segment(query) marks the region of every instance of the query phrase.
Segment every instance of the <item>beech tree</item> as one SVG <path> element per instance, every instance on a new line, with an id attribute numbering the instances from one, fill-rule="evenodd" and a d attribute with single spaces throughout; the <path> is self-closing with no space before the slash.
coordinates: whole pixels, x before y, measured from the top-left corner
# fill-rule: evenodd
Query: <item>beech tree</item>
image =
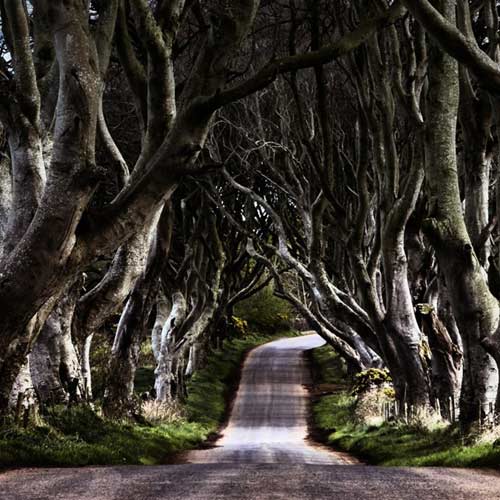
<path id="1" fill-rule="evenodd" d="M 435 9 L 428 1 L 404 2 L 429 32 L 450 55 L 441 53 L 435 47 L 429 79 L 429 122 L 426 144 L 427 158 L 427 175 L 430 191 L 431 205 L 430 216 L 426 223 L 427 232 L 435 248 L 446 279 L 454 314 L 461 334 L 467 346 L 465 350 L 465 372 L 461 403 L 461 421 L 468 425 L 486 410 L 485 406 L 488 392 L 498 393 L 498 322 L 499 308 L 497 300 L 490 291 L 482 265 L 486 264 L 484 244 L 477 240 L 488 228 L 489 216 L 485 216 L 487 201 L 487 190 L 481 184 L 481 179 L 488 177 L 488 160 L 487 141 L 471 137 L 470 127 L 464 127 L 467 149 L 475 148 L 480 161 L 465 167 L 471 173 L 466 208 L 468 228 L 465 223 L 458 183 L 455 137 L 459 97 L 458 65 L 453 57 L 470 68 L 481 86 L 494 96 L 496 92 L 494 77 L 499 73 L 496 61 L 497 42 L 490 42 L 490 53 L 493 59 L 482 49 L 473 34 L 468 2 L 458 2 L 462 32 L 456 25 L 455 9 L 457 2 L 438 2 Z M 482 16 L 490 30 L 495 28 L 496 6 L 487 5 L 482 10 Z M 470 98 L 470 89 L 464 81 L 462 92 L 462 99 Z M 476 111 L 473 115 L 483 129 L 488 125 L 481 121 L 481 114 Z M 496 360 L 496 366 L 491 366 L 487 353 Z M 491 371 L 496 376 L 491 381 Z M 473 95 L 478 101 L 482 97 Z M 481 127 L 476 133 L 481 134 Z"/>
<path id="2" fill-rule="evenodd" d="M 103 407 L 109 417 L 134 413 L 134 379 L 142 344 L 150 336 L 155 360 L 155 393 L 159 403 L 185 397 L 188 377 L 202 364 L 208 350 L 225 336 L 234 305 L 272 282 L 277 295 L 291 303 L 299 315 L 344 357 L 353 372 L 381 366 L 390 369 L 398 401 L 427 410 L 441 407 L 450 419 L 457 410 L 465 428 L 488 416 L 500 397 L 498 389 L 500 268 L 497 221 L 500 216 L 498 148 L 498 11 L 496 2 L 406 0 L 391 2 L 289 0 L 285 2 L 168 0 L 0 0 L 1 35 L 0 80 L 0 412 L 4 414 L 28 392 L 45 404 L 92 398 L 90 355 L 95 334 L 114 325 Z M 450 410 L 449 399 L 461 407 Z"/>

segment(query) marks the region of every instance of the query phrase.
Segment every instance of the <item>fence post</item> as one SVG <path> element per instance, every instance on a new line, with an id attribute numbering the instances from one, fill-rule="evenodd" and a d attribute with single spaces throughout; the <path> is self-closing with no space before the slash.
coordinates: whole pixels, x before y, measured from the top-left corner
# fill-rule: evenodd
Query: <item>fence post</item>
<path id="1" fill-rule="evenodd" d="M 25 429 L 28 427 L 30 419 L 31 405 L 30 405 L 25 408 L 23 416 L 23 428 Z"/>
<path id="2" fill-rule="evenodd" d="M 481 435 L 482 431 L 482 404 L 479 400 L 478 409 L 478 414 L 479 432 Z"/>
<path id="3" fill-rule="evenodd" d="M 15 419 L 16 425 L 19 425 L 21 416 L 22 404 L 24 398 L 24 394 L 23 392 L 19 392 L 17 399 L 16 410 Z"/>

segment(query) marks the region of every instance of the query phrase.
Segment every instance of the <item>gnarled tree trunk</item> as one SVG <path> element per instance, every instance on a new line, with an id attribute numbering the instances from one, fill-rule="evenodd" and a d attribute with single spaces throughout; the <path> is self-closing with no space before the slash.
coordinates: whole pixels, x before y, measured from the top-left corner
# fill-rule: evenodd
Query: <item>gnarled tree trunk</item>
<path id="1" fill-rule="evenodd" d="M 429 187 L 430 203 L 430 218 L 424 223 L 427 234 L 436 251 L 440 267 L 444 274 L 454 314 L 464 344 L 464 379 L 460 407 L 460 418 L 463 425 L 468 427 L 488 410 L 484 405 L 489 401 L 488 392 L 483 379 L 483 356 L 476 356 L 483 348 L 485 340 L 492 338 L 498 328 L 499 314 L 498 302 L 489 291 L 480 262 L 476 255 L 466 227 L 462 210 L 457 171 L 456 145 L 455 140 L 459 95 L 458 76 L 458 66 L 455 60 L 436 45 L 433 45 L 429 65 L 429 88 L 427 96 L 426 131 L 426 170 Z M 441 0 L 437 4 L 447 19 L 455 21 L 455 1 Z"/>
<path id="2" fill-rule="evenodd" d="M 42 403 L 59 403 L 75 399 L 82 396 L 84 391 L 82 372 L 76 349 L 72 339 L 72 321 L 76 303 L 76 293 L 73 289 L 54 309 L 46 321 L 36 340 L 30 355 L 30 369 L 35 389 Z"/>

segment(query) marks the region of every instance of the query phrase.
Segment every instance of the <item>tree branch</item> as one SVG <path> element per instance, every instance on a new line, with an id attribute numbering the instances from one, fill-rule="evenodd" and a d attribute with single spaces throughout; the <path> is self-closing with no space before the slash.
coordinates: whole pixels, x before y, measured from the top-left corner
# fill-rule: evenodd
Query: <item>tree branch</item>
<path id="1" fill-rule="evenodd" d="M 395 21 L 404 14 L 405 10 L 401 3 L 397 0 L 389 9 L 378 15 L 362 21 L 356 29 L 349 33 L 333 44 L 325 46 L 316 51 L 284 57 L 270 62 L 254 75 L 244 82 L 232 88 L 217 94 L 207 101 L 206 105 L 208 109 L 215 110 L 230 103 L 243 98 L 266 87 L 276 79 L 278 75 L 285 73 L 329 63 L 343 55 L 347 54 L 364 43 L 379 30 Z"/>
<path id="2" fill-rule="evenodd" d="M 427 0 L 402 0 L 408 9 L 430 34 L 441 45 L 443 49 L 453 57 L 466 66 L 475 74 L 481 87 L 496 95 L 500 94 L 500 66 L 485 53 L 480 48 L 475 40 L 467 37 L 453 24 L 449 21 Z"/>

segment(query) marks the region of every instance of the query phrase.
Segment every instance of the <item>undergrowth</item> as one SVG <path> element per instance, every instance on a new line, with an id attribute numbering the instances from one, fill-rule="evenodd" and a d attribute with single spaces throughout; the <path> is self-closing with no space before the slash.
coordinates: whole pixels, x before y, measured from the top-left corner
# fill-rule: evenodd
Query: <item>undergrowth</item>
<path id="1" fill-rule="evenodd" d="M 277 330 L 290 330 L 293 320 L 293 311 L 290 305 L 285 301 L 274 295 L 274 291 L 272 285 L 268 285 L 257 293 L 244 301 L 237 304 L 234 311 L 236 317 L 244 320 L 252 329 L 269 334 L 273 333 Z"/>
<path id="2" fill-rule="evenodd" d="M 206 437 L 209 431 L 202 425 L 194 422 L 182 422 L 154 427 L 149 427 L 109 421 L 99 416 L 88 406 L 79 405 L 69 409 L 61 406 L 52 408 L 49 414 L 45 416 L 41 425 L 27 429 L 13 427 L 0 430 L 0 465 L 5 466 L 81 466 L 86 465 L 149 464 L 164 463 L 169 454 L 194 446 Z"/>
<path id="3" fill-rule="evenodd" d="M 489 443 L 479 443 L 469 442 L 462 437 L 457 426 L 436 425 L 428 427 L 420 425 L 410 425 L 395 421 L 369 426 L 354 423 L 355 404 L 356 400 L 349 388 L 345 387 L 339 393 L 322 395 L 315 403 L 313 409 L 314 423 L 326 442 L 335 448 L 349 452 L 371 464 L 391 466 L 439 466 L 462 467 L 500 467 L 500 440 Z M 339 379 L 343 376 L 342 367 L 338 357 L 329 347 L 315 349 L 312 355 L 316 365 L 316 384 L 338 383 Z"/>

